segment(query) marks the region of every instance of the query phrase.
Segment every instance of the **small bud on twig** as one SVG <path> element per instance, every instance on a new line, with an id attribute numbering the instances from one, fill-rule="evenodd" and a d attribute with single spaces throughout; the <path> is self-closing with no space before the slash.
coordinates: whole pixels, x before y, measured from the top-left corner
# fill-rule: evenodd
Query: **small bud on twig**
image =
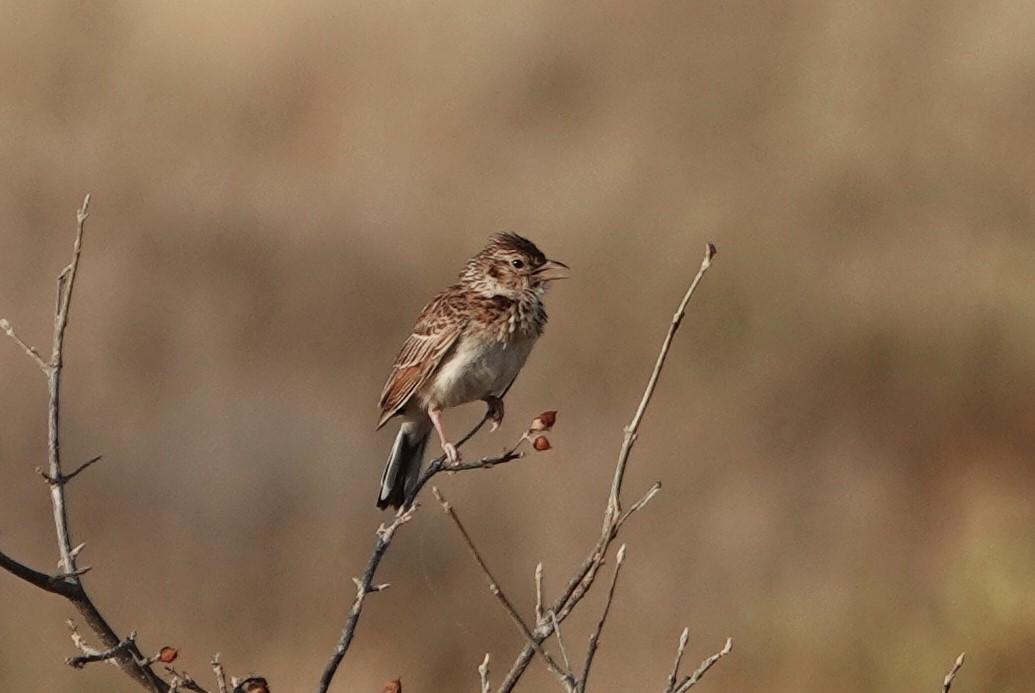
<path id="1" fill-rule="evenodd" d="M 556 421 L 557 410 L 552 411 L 547 411 L 542 413 L 533 420 L 529 430 L 532 432 L 550 432 Z"/>
<path id="2" fill-rule="evenodd" d="M 550 442 L 546 436 L 539 435 L 532 440 L 532 445 L 535 450 L 541 452 L 550 450 L 552 446 L 551 446 Z"/>

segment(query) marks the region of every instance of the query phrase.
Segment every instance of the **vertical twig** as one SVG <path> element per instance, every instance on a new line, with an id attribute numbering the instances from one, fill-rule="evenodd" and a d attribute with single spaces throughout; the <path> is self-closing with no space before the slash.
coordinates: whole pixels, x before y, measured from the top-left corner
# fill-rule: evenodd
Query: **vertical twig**
<path id="1" fill-rule="evenodd" d="M 674 690 L 679 669 L 689 638 L 689 628 L 685 627 L 681 634 L 674 663 L 667 681 L 666 693 Z"/>
<path id="2" fill-rule="evenodd" d="M 953 666 L 945 677 L 943 683 L 943 693 L 949 693 L 954 680 L 962 666 L 964 662 L 965 652 L 962 652 L 957 658 Z"/>
<path id="3" fill-rule="evenodd" d="M 489 667 L 490 657 L 489 653 L 486 653 L 482 663 L 480 664 L 478 668 L 480 684 L 480 693 L 490 693 L 490 676 Z"/>
<path id="4" fill-rule="evenodd" d="M 700 267 L 672 318 L 670 326 L 664 339 L 652 373 L 639 404 L 630 423 L 626 428 L 611 488 L 608 505 L 608 514 L 617 516 L 620 511 L 620 493 L 629 456 L 642 420 L 654 393 L 676 332 L 685 316 L 688 305 L 698 285 L 707 271 L 716 252 L 715 245 L 707 243 L 704 258 Z"/>
<path id="5" fill-rule="evenodd" d="M 585 693 L 587 683 L 593 660 L 599 645 L 601 634 L 612 605 L 616 588 L 618 577 L 625 558 L 626 548 L 624 543 L 618 550 L 612 580 L 609 587 L 604 607 L 595 629 L 590 638 L 583 673 L 577 685 L 577 693 Z"/>
<path id="6" fill-rule="evenodd" d="M 60 574 L 48 577 L 0 554 L 0 566 L 42 589 L 61 595 L 70 601 L 107 650 L 115 654 L 110 660 L 143 687 L 155 693 L 163 693 L 170 688 L 152 669 L 134 642 L 121 639 L 96 607 L 85 590 L 81 576 L 85 570 L 76 567 L 77 550 L 72 540 L 64 491 L 68 480 L 97 460 L 88 462 L 69 475 L 63 474 L 60 441 L 61 378 L 64 364 L 64 342 L 79 264 L 90 199 L 87 194 L 76 215 L 77 223 L 71 262 L 57 276 L 57 291 L 50 360 L 45 362 L 37 351 L 18 337 L 6 321 L 0 322 L 0 326 L 33 360 L 46 376 L 48 389 L 47 428 L 48 467 L 46 477 L 50 492 L 59 555 Z"/>
<path id="7" fill-rule="evenodd" d="M 221 661 L 221 654 L 216 652 L 211 663 L 216 680 L 218 689 L 218 693 L 228 693 L 225 671 Z"/>
<path id="8" fill-rule="evenodd" d="M 77 228 L 73 246 L 72 262 L 58 276 L 58 288 L 51 356 L 47 371 L 49 399 L 48 412 L 48 471 L 56 531 L 62 568 L 65 573 L 71 574 L 76 571 L 75 557 L 72 551 L 73 547 L 64 496 L 64 480 L 61 467 L 59 425 L 60 421 L 60 394 L 64 339 L 68 323 L 72 297 L 80 259 L 84 229 L 91 195 L 86 195 L 81 208 L 77 212 Z"/>

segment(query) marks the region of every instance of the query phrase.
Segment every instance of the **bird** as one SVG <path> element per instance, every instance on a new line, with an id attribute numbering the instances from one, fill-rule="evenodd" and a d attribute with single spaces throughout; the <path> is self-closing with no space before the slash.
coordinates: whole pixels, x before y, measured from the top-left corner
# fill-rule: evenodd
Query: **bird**
<path id="1" fill-rule="evenodd" d="M 457 282 L 435 296 L 421 311 L 411 332 L 398 353 L 380 398 L 378 430 L 396 415 L 403 419 L 381 477 L 376 507 L 401 509 L 416 486 L 430 434 L 434 428 L 449 466 L 460 462 L 460 454 L 443 429 L 441 415 L 443 410 L 479 400 L 486 402 L 494 431 L 504 416 L 502 397 L 518 375 L 548 321 L 542 298 L 551 281 L 569 277 L 568 265 L 546 257 L 530 240 L 509 231 L 492 234 L 485 247 L 466 262 Z"/>

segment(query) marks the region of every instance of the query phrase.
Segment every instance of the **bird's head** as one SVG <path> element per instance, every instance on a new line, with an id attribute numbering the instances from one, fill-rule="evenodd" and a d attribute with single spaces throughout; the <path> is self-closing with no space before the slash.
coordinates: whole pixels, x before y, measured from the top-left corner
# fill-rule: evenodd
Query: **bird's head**
<path id="1" fill-rule="evenodd" d="M 460 276 L 462 283 L 486 296 L 502 295 L 511 298 L 516 298 L 528 290 L 544 291 L 550 281 L 568 277 L 568 267 L 563 263 L 549 259 L 530 241 L 514 233 L 505 232 L 493 234 L 485 248 L 469 260 Z"/>

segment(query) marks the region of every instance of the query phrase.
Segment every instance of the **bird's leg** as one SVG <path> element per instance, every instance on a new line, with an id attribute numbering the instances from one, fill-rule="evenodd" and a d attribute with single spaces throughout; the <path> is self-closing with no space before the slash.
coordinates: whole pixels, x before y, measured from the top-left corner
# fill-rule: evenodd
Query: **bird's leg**
<path id="1" fill-rule="evenodd" d="M 440 418 L 441 409 L 431 408 L 428 413 L 439 436 L 442 448 L 446 455 L 447 461 L 449 465 L 455 465 L 459 463 L 460 459 L 460 455 L 455 445 L 448 441 L 445 435 Z"/>
<path id="2" fill-rule="evenodd" d="M 502 399 L 492 395 L 488 395 L 482 399 L 488 406 L 488 414 L 491 419 L 491 431 L 496 431 L 499 427 L 504 417 L 504 404 Z"/>

